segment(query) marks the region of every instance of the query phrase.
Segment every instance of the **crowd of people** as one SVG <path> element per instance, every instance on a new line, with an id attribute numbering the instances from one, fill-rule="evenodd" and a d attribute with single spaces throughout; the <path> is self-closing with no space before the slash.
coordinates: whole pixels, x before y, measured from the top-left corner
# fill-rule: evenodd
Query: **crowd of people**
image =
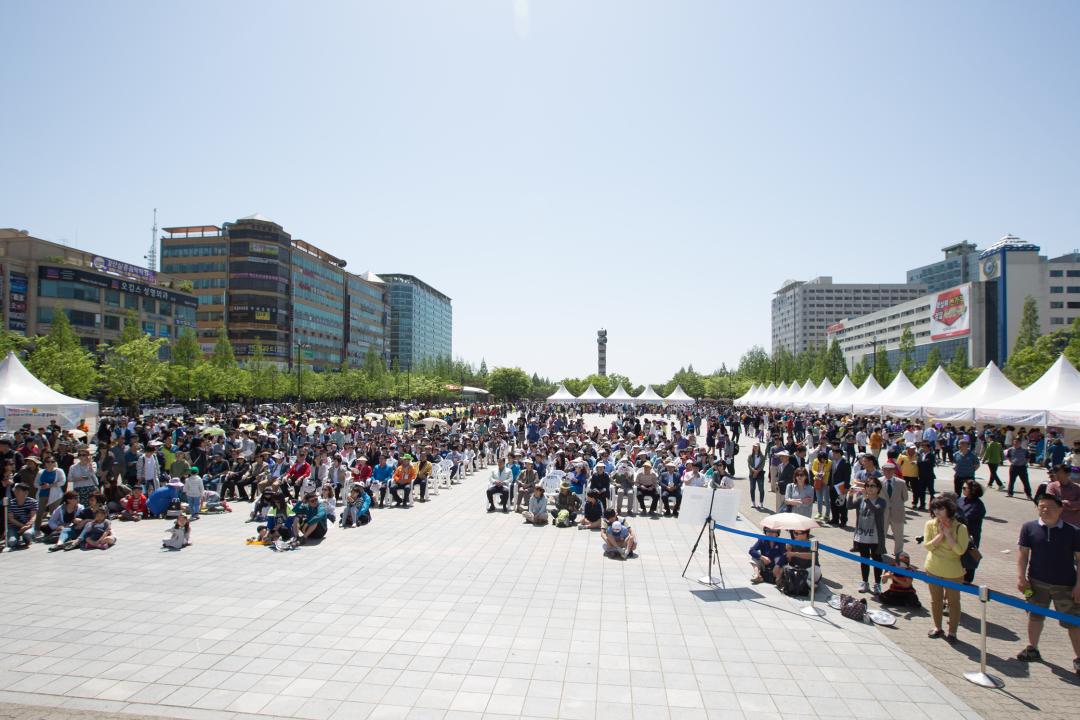
<path id="1" fill-rule="evenodd" d="M 442 420 L 407 422 L 397 427 L 366 407 L 322 408 L 306 412 L 287 407 L 270 414 L 231 412 L 203 417 L 104 417 L 93 435 L 27 425 L 0 439 L 0 481 L 3 485 L 6 547 L 17 550 L 41 541 L 53 550 L 106 549 L 118 542 L 115 523 L 165 518 L 164 549 L 177 550 L 192 544 L 192 524 L 208 513 L 243 511 L 258 529 L 247 541 L 286 550 L 323 539 L 331 526 L 364 527 L 384 508 L 408 509 L 476 473 L 486 478 L 487 512 L 520 513 L 524 524 L 597 530 L 605 555 L 634 558 L 640 541 L 632 526 L 636 518 L 679 517 L 685 486 L 732 487 L 740 476 L 742 447 L 751 506 L 768 512 L 791 512 L 851 531 L 853 550 L 865 558 L 911 568 L 905 545 L 912 540 L 927 548 L 926 573 L 959 583 L 974 583 L 985 507 L 981 496 L 995 486 L 1011 495 L 1018 485 L 1039 505 L 1037 528 L 1023 526 L 1018 586 L 1032 601 L 1074 614 L 1080 606 L 1076 569 L 1080 538 L 1080 442 L 1069 449 L 1059 437 L 1014 428 L 975 428 L 751 409 L 702 403 L 677 408 L 522 405 L 480 405 L 454 410 Z M 750 549 L 759 582 L 778 582 L 787 567 L 810 571 L 809 553 L 763 540 Z M 920 602 L 906 577 L 882 571 L 860 563 L 860 590 L 897 605 Z M 954 641 L 961 613 L 959 592 L 931 586 L 932 636 Z M 1053 481 L 1033 491 L 1027 469 L 1034 462 L 1047 465 Z M 1035 658 L 1041 622 L 1033 615 L 1025 658 Z M 586 425 L 585 414 L 596 410 L 614 415 L 604 427 Z M 909 514 L 927 512 L 925 521 L 911 533 Z M 985 488 L 974 476 L 982 463 L 990 468 Z M 1068 629 L 1080 659 L 1080 629 Z M 1007 485 L 997 474 L 1008 466 Z M 1050 545 L 1060 552 L 1048 561 Z"/>

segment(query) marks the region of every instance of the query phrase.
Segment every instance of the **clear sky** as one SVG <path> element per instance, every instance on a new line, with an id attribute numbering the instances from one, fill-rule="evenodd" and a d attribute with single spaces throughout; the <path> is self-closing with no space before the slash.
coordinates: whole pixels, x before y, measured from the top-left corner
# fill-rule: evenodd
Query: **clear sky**
<path id="1" fill-rule="evenodd" d="M 784 279 L 830 274 L 840 281 L 903 281 L 905 269 L 937 260 L 941 246 L 966 239 L 985 246 L 1010 231 L 1056 255 L 1080 246 L 1080 2 L 701 2 L 610 0 L 471 0 L 355 2 L 74 2 L 5 0 L 0 6 L 5 48 L 0 66 L 0 224 L 137 263 L 148 247 L 154 206 L 162 226 L 224 222 L 259 211 L 297 236 L 347 259 L 350 270 L 413 273 L 454 298 L 454 354 L 478 363 L 519 366 L 558 378 L 595 371 L 595 330 L 609 329 L 609 368 L 640 383 L 664 381 L 682 364 L 704 371 L 735 362 L 747 347 L 769 343 L 769 301 Z"/>

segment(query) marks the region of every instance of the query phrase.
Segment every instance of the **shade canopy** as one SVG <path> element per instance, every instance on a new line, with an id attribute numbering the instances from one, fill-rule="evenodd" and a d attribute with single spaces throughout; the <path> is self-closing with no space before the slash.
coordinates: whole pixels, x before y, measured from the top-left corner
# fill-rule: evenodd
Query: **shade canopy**
<path id="1" fill-rule="evenodd" d="M 785 409 L 790 407 L 792 398 L 801 391 L 801 387 L 798 381 L 793 381 L 784 393 L 779 394 L 770 401 L 770 406 L 779 409 Z"/>
<path id="2" fill-rule="evenodd" d="M 867 414 L 878 414 L 881 406 L 875 404 L 874 400 L 883 390 L 873 375 L 869 375 L 862 385 L 850 396 L 850 406 L 846 404 L 837 409 L 830 402 L 830 410 Z"/>
<path id="3" fill-rule="evenodd" d="M 1047 425 L 1052 411 L 1073 404 L 1076 398 L 1080 398 L 1080 374 L 1062 354 L 1044 374 L 1027 388 L 1014 395 L 990 404 L 975 408 L 975 419 L 979 422 L 1002 424 Z"/>
<path id="4" fill-rule="evenodd" d="M 811 395 L 807 397 L 807 407 L 818 411 L 826 409 L 822 401 L 836 389 L 827 376 Z"/>
<path id="5" fill-rule="evenodd" d="M 665 398 L 665 402 L 670 403 L 675 403 L 686 404 L 695 402 L 694 398 L 688 395 L 681 387 L 681 385 L 677 385 L 675 389 Z"/>
<path id="6" fill-rule="evenodd" d="M 944 369 L 939 366 L 923 386 L 919 388 L 904 398 L 888 402 L 883 407 L 884 414 L 896 417 L 911 418 L 924 416 L 924 408 L 928 405 L 933 405 L 954 395 L 961 390 Z"/>
<path id="7" fill-rule="evenodd" d="M 605 400 L 604 396 L 600 394 L 591 383 L 586 390 L 576 400 L 580 402 L 601 402 Z"/>
<path id="8" fill-rule="evenodd" d="M 754 394 L 758 389 L 758 385 L 754 382 L 747 392 L 735 400 L 733 404 L 740 405 L 744 405 L 749 403 Z"/>
<path id="9" fill-rule="evenodd" d="M 628 403 L 633 401 L 634 399 L 625 389 L 621 383 L 620 383 L 614 392 L 607 398 L 607 402 L 616 403 Z"/>
<path id="10" fill-rule="evenodd" d="M 991 405 L 1019 393 L 1020 389 L 1005 377 L 995 363 L 990 362 L 975 380 L 965 388 L 942 400 L 924 405 L 924 416 L 931 419 L 949 421 L 965 421 L 970 422 L 974 420 L 975 408 Z"/>
<path id="11" fill-rule="evenodd" d="M 559 403 L 577 402 L 577 398 L 567 390 L 564 384 L 560 383 L 555 393 L 548 397 L 546 402 Z"/>
<path id="12" fill-rule="evenodd" d="M 96 427 L 99 414 L 98 403 L 70 397 L 58 392 L 42 382 L 27 369 L 13 352 L 9 352 L 0 365 L 0 428 L 10 430 L 28 423 L 35 428 L 45 427 L 54 420 L 63 429 L 75 429 L 83 420 L 93 431 Z"/>
<path id="13" fill-rule="evenodd" d="M 791 398 L 791 405 L 795 410 L 807 409 L 809 402 L 809 397 L 817 390 L 817 386 L 813 383 L 812 379 L 807 379 L 801 390 L 796 395 Z"/>
<path id="14" fill-rule="evenodd" d="M 875 396 L 866 399 L 859 403 L 853 402 L 853 412 L 867 414 L 882 414 L 886 405 L 901 402 L 907 397 L 915 393 L 917 389 L 901 370 L 889 385 Z"/>
<path id="15" fill-rule="evenodd" d="M 663 398 L 653 390 L 652 386 L 648 385 L 641 395 L 637 396 L 635 400 L 640 403 L 663 403 Z"/>

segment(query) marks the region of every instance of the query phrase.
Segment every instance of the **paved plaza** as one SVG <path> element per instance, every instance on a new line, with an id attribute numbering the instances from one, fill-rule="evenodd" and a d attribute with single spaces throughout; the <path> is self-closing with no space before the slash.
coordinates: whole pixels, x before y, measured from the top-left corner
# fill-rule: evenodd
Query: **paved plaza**
<path id="1" fill-rule="evenodd" d="M 45 554 L 43 546 L 0 556 L 5 580 L 0 596 L 10 611 L 0 625 L 0 718 L 66 718 L 81 710 L 173 718 L 305 718 L 478 720 L 521 717 L 630 720 L 777 718 L 976 718 L 976 713 L 884 633 L 843 619 L 831 609 L 824 619 L 809 619 L 771 587 L 750 587 L 744 541 L 718 532 L 726 589 L 711 590 L 679 577 L 698 529 L 671 519 L 633 520 L 641 541 L 640 559 L 603 559 L 598 533 L 523 525 L 518 515 L 484 514 L 485 472 L 410 510 L 380 510 L 367 528 L 333 529 L 321 544 L 281 553 L 242 542 L 255 528 L 244 522 L 244 503 L 231 515 L 205 517 L 194 525 L 193 546 L 177 553 L 159 550 L 165 521 L 118 524 L 119 543 L 113 550 Z M 701 575 L 704 552 L 688 574 Z"/>

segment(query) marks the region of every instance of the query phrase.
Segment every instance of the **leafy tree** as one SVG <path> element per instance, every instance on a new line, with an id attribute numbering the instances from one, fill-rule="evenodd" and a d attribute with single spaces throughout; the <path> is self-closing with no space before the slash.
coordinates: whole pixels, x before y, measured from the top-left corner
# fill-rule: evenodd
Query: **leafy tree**
<path id="1" fill-rule="evenodd" d="M 0 329 L 0 359 L 6 357 L 9 352 L 14 352 L 18 355 L 21 355 L 28 345 L 28 340 L 25 336 L 6 330 Z"/>
<path id="2" fill-rule="evenodd" d="M 736 372 L 738 376 L 749 378 L 753 382 L 758 383 L 767 382 L 770 376 L 771 364 L 769 356 L 761 346 L 755 345 L 740 358 L 739 365 Z"/>
<path id="3" fill-rule="evenodd" d="M 135 410 L 141 401 L 157 398 L 163 392 L 166 382 L 166 365 L 159 360 L 160 347 L 167 341 L 163 339 L 154 339 L 140 333 L 136 338 L 126 342 L 121 342 L 107 349 L 106 359 L 101 369 L 103 387 L 108 395 L 126 404 L 130 409 Z"/>
<path id="4" fill-rule="evenodd" d="M 142 337 L 144 334 L 139 324 L 138 318 L 134 311 L 129 309 L 125 314 L 120 336 L 119 336 L 117 344 L 122 345 Z"/>
<path id="5" fill-rule="evenodd" d="M 230 341 L 226 327 L 223 323 L 219 330 L 217 338 L 211 355 L 210 362 L 215 367 L 221 370 L 226 370 L 234 368 L 237 366 L 235 355 Z"/>
<path id="6" fill-rule="evenodd" d="M 186 327 L 180 333 L 176 341 L 171 348 L 171 363 L 187 368 L 191 368 L 202 359 L 202 352 L 194 329 Z"/>
<path id="7" fill-rule="evenodd" d="M 1040 336 L 1040 330 L 1037 305 L 1036 300 L 1029 294 L 1024 301 L 1019 328 L 1013 351 L 1014 353 L 1025 348 L 1033 347 Z"/>
<path id="8" fill-rule="evenodd" d="M 969 366 L 967 356 L 966 346 L 960 345 L 949 361 L 946 370 L 952 379 L 960 386 L 964 387 L 971 383 L 977 376 L 978 372 Z"/>
<path id="9" fill-rule="evenodd" d="M 71 328 L 66 312 L 60 311 L 54 313 L 48 334 L 38 338 L 27 360 L 28 369 L 40 380 L 59 392 L 81 398 L 90 397 L 97 383 L 98 377 L 94 355 L 82 347 L 78 338 Z"/>
<path id="10" fill-rule="evenodd" d="M 531 387 L 530 377 L 522 370 L 518 368 L 497 368 L 490 372 L 488 379 L 490 392 L 499 400 L 513 400 L 528 397 Z"/>
<path id="11" fill-rule="evenodd" d="M 834 339 L 827 351 L 826 368 L 826 373 L 831 382 L 834 386 L 840 383 L 847 372 L 847 368 L 843 353 L 838 341 Z"/>
<path id="12" fill-rule="evenodd" d="M 888 359 L 888 354 L 884 347 L 879 350 L 875 350 L 873 357 L 873 366 L 872 371 L 875 378 L 879 384 L 883 387 L 887 386 L 894 378 L 895 374 Z"/>
<path id="13" fill-rule="evenodd" d="M 916 370 L 911 378 L 912 382 L 918 386 L 925 384 L 934 373 L 941 365 L 941 355 L 938 346 L 932 346 L 928 354 L 926 362 Z"/>
<path id="14" fill-rule="evenodd" d="M 899 345 L 900 361 L 900 370 L 910 379 L 917 369 L 917 365 L 915 359 L 915 340 L 910 325 L 904 327 L 900 337 Z"/>
<path id="15" fill-rule="evenodd" d="M 482 378 L 488 378 L 489 372 L 486 364 L 486 360 L 482 358 L 478 374 Z"/>
<path id="16" fill-rule="evenodd" d="M 1080 315 L 1073 322 L 1070 329 L 1070 336 L 1069 341 L 1064 351 L 1067 359 L 1076 367 L 1080 369 Z"/>
<path id="17" fill-rule="evenodd" d="M 850 375 L 851 382 L 857 387 L 860 387 L 870 375 L 870 368 L 868 365 L 866 355 L 854 366 Z"/>

